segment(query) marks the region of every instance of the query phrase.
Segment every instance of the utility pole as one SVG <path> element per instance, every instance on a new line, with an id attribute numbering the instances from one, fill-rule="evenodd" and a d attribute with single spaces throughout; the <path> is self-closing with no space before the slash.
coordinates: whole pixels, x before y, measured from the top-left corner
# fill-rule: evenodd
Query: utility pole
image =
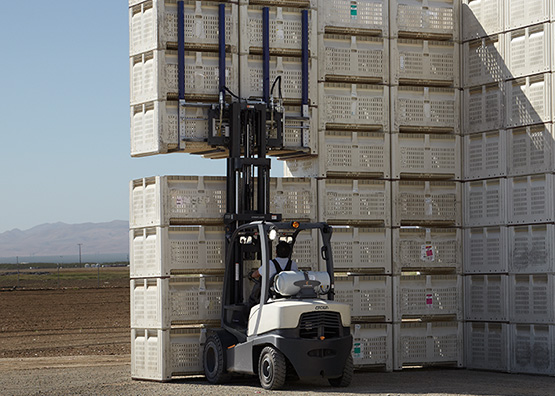
<path id="1" fill-rule="evenodd" d="M 81 267 L 81 247 L 83 244 L 81 243 L 76 244 L 79 246 L 79 263 Z"/>
<path id="2" fill-rule="evenodd" d="M 18 256 L 16 256 L 17 272 L 17 287 L 15 288 L 19 288 L 20 286 L 20 277 L 19 264 L 19 260 Z"/>

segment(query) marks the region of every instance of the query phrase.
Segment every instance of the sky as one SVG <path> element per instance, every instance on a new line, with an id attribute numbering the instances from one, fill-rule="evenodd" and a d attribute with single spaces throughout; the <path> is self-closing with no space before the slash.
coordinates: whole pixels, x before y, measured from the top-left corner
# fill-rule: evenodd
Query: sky
<path id="1" fill-rule="evenodd" d="M 0 64 L 0 180 L 0 233 L 17 228 L 24 230 L 40 224 L 56 222 L 75 223 L 127 220 L 129 215 L 129 180 L 156 175 L 225 175 L 225 160 L 212 160 L 181 153 L 135 158 L 130 158 L 128 4 L 127 0 L 97 0 L 93 1 L 51 0 L 3 1 L 0 17 L 0 46 L 2 53 Z M 282 168 L 273 162 L 272 176 L 283 176 Z"/>

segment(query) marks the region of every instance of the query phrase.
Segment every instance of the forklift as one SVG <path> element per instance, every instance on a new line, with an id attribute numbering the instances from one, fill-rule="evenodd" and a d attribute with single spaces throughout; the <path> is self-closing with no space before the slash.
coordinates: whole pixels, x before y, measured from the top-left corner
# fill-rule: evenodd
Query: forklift
<path id="1" fill-rule="evenodd" d="M 267 156 L 269 149 L 284 153 L 284 110 L 280 75 L 274 80 L 270 88 L 269 7 L 262 8 L 262 98 L 243 99 L 225 87 L 225 8 L 222 3 L 219 7 L 219 101 L 208 106 L 208 120 L 209 130 L 207 142 L 217 154 L 227 157 L 225 233 L 225 268 L 220 328 L 208 329 L 202 358 L 205 375 L 210 383 L 220 384 L 228 381 L 235 374 L 258 375 L 263 389 L 280 389 L 287 379 L 325 378 L 333 386 L 344 387 L 350 384 L 353 374 L 352 343 L 350 305 L 334 302 L 334 274 L 331 244 L 332 227 L 324 223 L 283 222 L 281 214 L 270 214 L 270 160 Z M 300 233 L 311 233 L 317 230 L 321 244 L 320 253 L 325 265 L 326 271 L 282 271 L 269 278 L 272 247 L 275 242 L 286 242 L 291 253 Z M 308 11 L 302 10 L 302 63 L 301 114 L 294 120 L 301 123 L 301 132 L 309 121 L 308 76 Z M 185 101 L 185 86 L 183 1 L 178 1 L 178 77 L 180 110 L 187 105 L 196 105 Z M 249 273 L 263 267 L 260 285 Z M 319 258 L 314 256 L 311 268 L 318 268 Z M 182 118 L 181 114 L 178 118 L 178 130 Z"/>

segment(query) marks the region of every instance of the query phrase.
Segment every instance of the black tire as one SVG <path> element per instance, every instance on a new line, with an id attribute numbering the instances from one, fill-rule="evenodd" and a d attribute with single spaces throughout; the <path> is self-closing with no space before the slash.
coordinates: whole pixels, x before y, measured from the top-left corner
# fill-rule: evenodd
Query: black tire
<path id="1" fill-rule="evenodd" d="M 221 384 L 229 380 L 231 376 L 226 370 L 225 357 L 225 352 L 221 341 L 218 335 L 214 334 L 208 337 L 206 341 L 203 353 L 203 366 L 205 375 L 208 381 L 213 384 Z"/>
<path id="2" fill-rule="evenodd" d="M 328 380 L 331 386 L 338 387 L 345 387 L 349 386 L 352 380 L 354 372 L 354 366 L 353 359 L 350 353 L 345 363 L 345 364 L 342 376 L 338 378 L 329 378 Z"/>
<path id="3" fill-rule="evenodd" d="M 272 390 L 280 389 L 284 385 L 287 373 L 286 364 L 286 360 L 283 354 L 278 350 L 270 346 L 266 346 L 261 352 L 258 365 L 258 373 L 261 386 L 265 389 Z"/>

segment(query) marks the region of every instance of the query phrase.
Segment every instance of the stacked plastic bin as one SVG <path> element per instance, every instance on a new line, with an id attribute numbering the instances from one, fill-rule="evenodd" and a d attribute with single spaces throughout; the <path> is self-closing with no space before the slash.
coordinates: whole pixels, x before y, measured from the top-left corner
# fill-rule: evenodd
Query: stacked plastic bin
<path id="1" fill-rule="evenodd" d="M 462 308 L 463 294 L 461 273 L 462 263 L 461 202 L 460 77 L 459 51 L 460 3 L 456 1 L 429 1 L 400 0 L 390 3 L 391 149 L 392 179 L 393 291 L 394 349 L 394 369 L 413 366 L 444 364 L 461 367 L 463 363 L 462 348 L 463 343 Z"/>
<path id="2" fill-rule="evenodd" d="M 352 333 L 354 337 L 353 358 L 356 367 L 381 367 L 388 371 L 392 370 L 392 288 L 391 265 L 391 218 L 389 106 L 389 34 L 388 2 L 381 0 L 332 0 L 318 2 L 317 18 L 318 78 L 318 134 L 318 149 L 313 157 L 286 160 L 286 175 L 317 178 L 318 187 L 318 220 L 327 222 L 335 226 L 332 241 L 334 253 L 336 300 L 349 303 L 352 308 Z"/>
<path id="3" fill-rule="evenodd" d="M 554 320 L 553 291 L 554 202 L 553 183 L 554 162 L 552 126 L 553 116 L 553 26 L 550 21 L 553 3 L 548 1 L 464 1 L 463 10 L 464 160 L 465 193 L 464 200 L 465 247 L 464 251 L 466 338 L 466 367 L 523 373 L 555 374 L 553 355 Z"/>

